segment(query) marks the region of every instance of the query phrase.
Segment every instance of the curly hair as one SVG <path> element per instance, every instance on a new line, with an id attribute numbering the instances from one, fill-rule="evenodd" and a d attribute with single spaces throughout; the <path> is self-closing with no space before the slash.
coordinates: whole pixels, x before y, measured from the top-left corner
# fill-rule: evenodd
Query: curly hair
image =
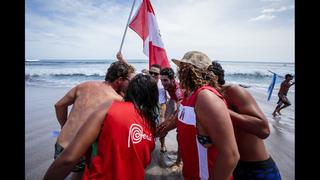
<path id="1" fill-rule="evenodd" d="M 191 64 L 183 63 L 178 68 L 178 76 L 180 83 L 181 87 L 186 90 L 186 94 L 188 91 L 192 92 L 205 85 L 209 85 L 213 87 L 219 91 L 220 93 L 221 87 L 217 82 L 218 78 L 212 71 L 197 68 Z"/>
<path id="2" fill-rule="evenodd" d="M 217 77 L 218 75 L 218 82 L 220 85 L 224 85 L 225 84 L 224 75 L 225 77 L 224 70 L 221 65 L 221 64 L 216 61 L 212 61 L 212 65 L 209 66 L 208 69 L 209 70 L 213 72 Z"/>
<path id="3" fill-rule="evenodd" d="M 130 82 L 128 86 L 128 88 L 125 94 L 124 99 L 126 102 L 132 102 L 135 106 L 139 113 L 143 118 L 151 128 L 151 129 L 154 134 L 156 127 L 159 109 L 158 101 L 159 95 L 157 84 L 157 83 L 150 75 L 146 75 L 141 73 L 135 76 Z"/>
<path id="4" fill-rule="evenodd" d="M 128 78 L 129 75 L 133 73 L 135 73 L 135 68 L 132 66 L 124 62 L 120 61 L 115 61 L 117 62 L 113 62 L 108 69 L 105 77 L 105 81 L 113 82 L 120 77 L 124 78 Z"/>

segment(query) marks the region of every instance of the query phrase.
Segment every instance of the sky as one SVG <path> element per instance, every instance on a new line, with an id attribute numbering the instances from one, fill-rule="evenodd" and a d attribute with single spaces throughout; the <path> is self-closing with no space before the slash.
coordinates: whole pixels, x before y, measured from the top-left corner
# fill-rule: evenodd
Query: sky
<path id="1" fill-rule="evenodd" d="M 150 0 L 154 10 L 168 58 L 182 58 L 186 52 L 194 50 L 201 51 L 207 54 L 212 60 L 229 61 L 293 62 L 294 62 L 294 12 L 295 6 L 293 0 Z M 25 59 L 114 59 L 119 49 L 128 19 L 133 0 L 25 0 Z M 123 56 L 127 59 L 149 59 L 143 53 L 143 41 L 132 29 L 128 28 L 122 49 Z M 142 0 L 136 0 L 132 15 L 134 15 Z"/>

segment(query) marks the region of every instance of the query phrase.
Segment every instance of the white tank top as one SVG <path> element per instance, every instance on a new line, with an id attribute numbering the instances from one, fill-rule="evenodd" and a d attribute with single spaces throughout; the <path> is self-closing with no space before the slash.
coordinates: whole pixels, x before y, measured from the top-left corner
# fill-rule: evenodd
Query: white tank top
<path id="1" fill-rule="evenodd" d="M 166 103 L 167 99 L 166 91 L 163 86 L 160 79 L 159 79 L 157 83 L 159 94 L 159 104 L 163 104 Z"/>

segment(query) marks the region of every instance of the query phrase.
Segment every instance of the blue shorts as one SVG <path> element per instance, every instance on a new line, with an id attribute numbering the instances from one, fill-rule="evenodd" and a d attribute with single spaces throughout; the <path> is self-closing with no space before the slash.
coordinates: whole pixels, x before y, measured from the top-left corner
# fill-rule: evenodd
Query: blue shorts
<path id="1" fill-rule="evenodd" d="M 275 163 L 271 157 L 269 159 L 262 161 L 246 162 L 248 161 L 239 161 L 233 173 L 233 179 L 236 180 L 281 180 L 280 172 L 279 171 Z"/>

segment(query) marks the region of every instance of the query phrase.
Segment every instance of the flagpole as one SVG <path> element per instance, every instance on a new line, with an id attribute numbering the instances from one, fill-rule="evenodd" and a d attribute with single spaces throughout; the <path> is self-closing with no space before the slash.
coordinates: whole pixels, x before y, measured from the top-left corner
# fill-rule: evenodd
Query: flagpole
<path id="1" fill-rule="evenodd" d="M 124 40 L 127 30 L 130 20 L 131 16 L 135 3 L 136 0 L 134 0 L 132 6 L 128 19 L 126 27 L 123 35 L 120 47 L 119 52 L 121 52 Z"/>
<path id="2" fill-rule="evenodd" d="M 282 76 L 270 70 L 268 70 L 270 73 L 275 74 L 280 77 L 282 77 Z"/>

